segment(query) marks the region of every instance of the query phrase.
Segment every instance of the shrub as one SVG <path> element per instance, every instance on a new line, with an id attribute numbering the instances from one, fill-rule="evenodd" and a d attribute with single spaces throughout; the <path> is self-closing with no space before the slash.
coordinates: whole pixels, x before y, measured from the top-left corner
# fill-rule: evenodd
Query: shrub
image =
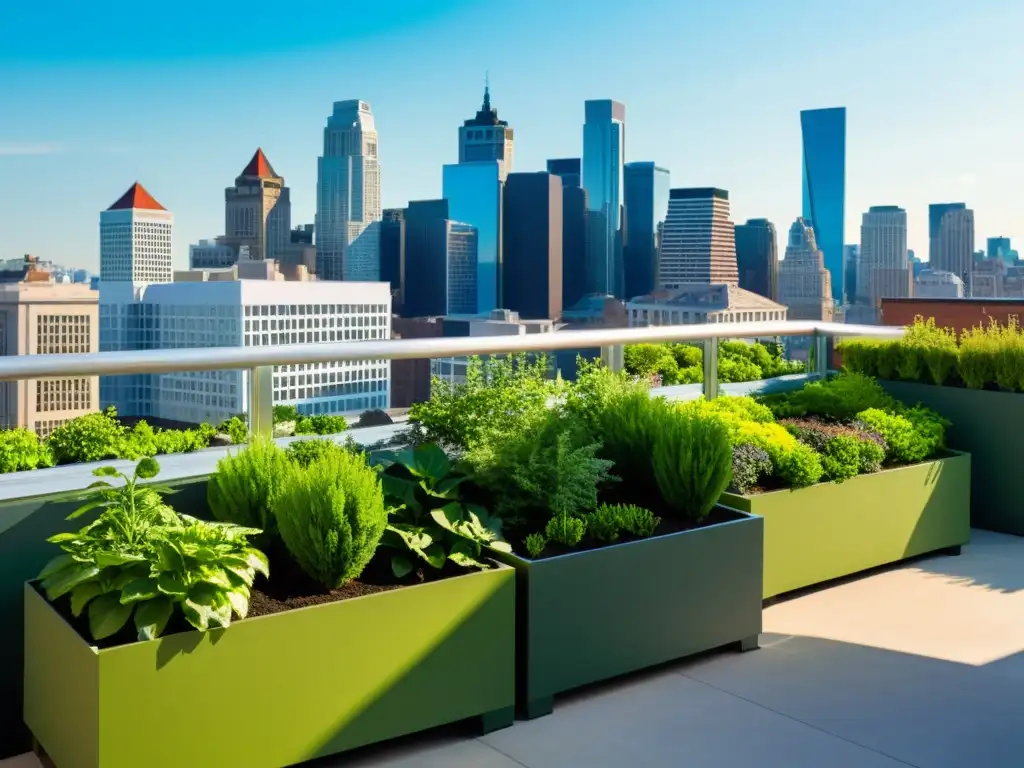
<path id="1" fill-rule="evenodd" d="M 24 428 L 14 428 L 0 431 L 0 473 L 5 473 L 35 469 L 47 460 L 45 447 L 40 441 L 36 433 Z"/>
<path id="2" fill-rule="evenodd" d="M 88 462 L 119 458 L 126 430 L 117 419 L 116 409 L 110 407 L 106 411 L 87 414 L 70 420 L 54 429 L 46 441 L 58 465 L 82 462 Z"/>
<path id="3" fill-rule="evenodd" d="M 574 547 L 580 543 L 587 530 L 587 520 L 563 514 L 559 514 L 549 520 L 545 528 L 545 535 L 547 539 L 561 544 L 569 548 Z"/>
<path id="4" fill-rule="evenodd" d="M 524 544 L 528 554 L 531 559 L 536 559 L 540 557 L 547 545 L 547 541 L 543 534 L 537 533 L 531 533 L 525 537 Z"/>
<path id="5" fill-rule="evenodd" d="M 598 423 L 595 432 L 597 438 L 601 443 L 599 455 L 613 464 L 612 472 L 632 488 L 654 488 L 655 478 L 651 460 L 651 453 L 657 436 L 673 409 L 663 398 L 653 397 L 644 389 L 636 389 L 612 401 L 597 415 Z"/>
<path id="6" fill-rule="evenodd" d="M 216 473 L 209 478 L 207 485 L 207 498 L 211 512 L 216 519 L 246 527 L 260 529 L 263 533 L 259 540 L 262 546 L 268 546 L 276 535 L 277 526 L 272 513 L 272 506 L 290 466 L 287 454 L 271 440 L 260 439 L 254 441 L 245 448 L 227 456 L 218 462 Z"/>
<path id="7" fill-rule="evenodd" d="M 762 402 L 770 407 L 777 418 L 814 416 L 841 421 L 853 418 L 857 413 L 870 408 L 892 410 L 896 403 L 874 379 L 858 373 L 844 373 L 825 381 L 810 382 L 799 390 L 779 395 L 772 395 L 762 398 Z"/>
<path id="8" fill-rule="evenodd" d="M 674 511 L 695 521 L 704 520 L 730 482 L 732 457 L 728 429 L 720 419 L 675 411 L 662 424 L 654 445 L 652 461 L 656 481 L 663 499 Z"/>
<path id="9" fill-rule="evenodd" d="M 610 543 L 615 541 L 619 538 L 622 527 L 619 508 L 603 504 L 588 514 L 586 528 L 591 537 L 597 541 L 604 543 Z"/>
<path id="10" fill-rule="evenodd" d="M 291 443 L 286 447 L 285 452 L 289 459 L 303 467 L 309 466 L 327 454 L 347 450 L 328 439 L 309 439 L 307 440 L 299 440 Z"/>
<path id="11" fill-rule="evenodd" d="M 656 516 L 648 509 L 633 505 L 618 505 L 617 509 L 621 524 L 623 530 L 638 538 L 648 538 L 653 536 L 661 522 L 661 518 Z"/>
<path id="12" fill-rule="evenodd" d="M 301 418 L 296 405 L 275 405 L 272 409 L 272 418 L 274 424 L 286 422 L 297 422 Z"/>
<path id="13" fill-rule="evenodd" d="M 730 487 L 739 493 L 743 494 L 748 492 L 758 484 L 762 478 L 769 476 L 773 470 L 773 464 L 770 456 L 762 447 L 749 443 L 744 443 L 732 448 L 732 481 Z"/>
<path id="14" fill-rule="evenodd" d="M 180 430 L 157 430 L 154 435 L 154 445 L 156 454 L 190 453 L 208 447 L 216 432 L 209 424 L 202 424 L 198 429 Z"/>
<path id="15" fill-rule="evenodd" d="M 937 415 L 921 407 L 905 410 L 902 414 L 887 413 L 877 409 L 870 409 L 858 414 L 858 419 L 880 434 L 886 443 L 887 449 L 886 457 L 889 461 L 901 463 L 917 463 L 935 454 L 943 445 L 946 422 Z"/>
<path id="16" fill-rule="evenodd" d="M 360 575 L 374 554 L 388 523 L 380 477 L 362 455 L 340 451 L 326 453 L 304 468 L 294 463 L 285 475 L 272 505 L 281 539 L 290 555 L 306 574 L 327 589 L 336 589 Z"/>
<path id="17" fill-rule="evenodd" d="M 703 364 L 703 351 L 699 347 L 687 344 L 676 344 L 671 347 L 672 353 L 680 369 L 693 368 L 702 368 Z"/>
<path id="18" fill-rule="evenodd" d="M 763 378 L 763 373 L 760 367 L 748 360 L 740 358 L 732 359 L 723 357 L 718 360 L 718 377 L 720 382 L 726 383 L 733 382 L 756 381 Z"/>
<path id="19" fill-rule="evenodd" d="M 776 467 L 776 474 L 785 482 L 795 488 L 813 485 L 821 480 L 823 473 L 823 468 L 818 453 L 808 446 L 799 443 L 790 449 L 785 451 L 779 456 Z"/>
<path id="20" fill-rule="evenodd" d="M 320 414 L 300 417 L 295 426 L 295 435 L 330 435 L 344 432 L 348 427 L 346 419 L 342 416 Z"/>
<path id="21" fill-rule="evenodd" d="M 623 352 L 623 365 L 626 372 L 630 375 L 647 379 L 656 374 L 661 376 L 663 384 L 668 385 L 674 384 L 679 374 L 679 365 L 669 347 L 662 344 L 648 344 L 625 345 Z"/>
<path id="22" fill-rule="evenodd" d="M 858 447 L 860 456 L 859 467 L 860 473 L 867 474 L 880 471 L 885 457 L 885 446 L 884 441 L 879 442 L 872 439 L 864 438 L 858 440 Z"/>
<path id="23" fill-rule="evenodd" d="M 227 434 L 234 445 L 241 445 L 249 441 L 249 433 L 248 426 L 245 420 L 239 416 L 233 416 L 220 424 L 218 430 L 222 433 Z"/>
<path id="24" fill-rule="evenodd" d="M 381 426 L 393 424 L 394 420 L 387 412 L 381 409 L 373 409 L 362 412 L 357 422 L 357 426 L 361 428 L 366 427 Z"/>
<path id="25" fill-rule="evenodd" d="M 134 460 L 142 458 L 155 456 L 157 452 L 156 434 L 152 427 L 145 421 L 138 421 L 131 430 L 125 430 L 118 451 L 118 457 Z"/>
<path id="26" fill-rule="evenodd" d="M 851 478 L 859 474 L 861 468 L 862 454 L 860 446 L 861 442 L 858 438 L 848 435 L 834 435 L 827 440 L 821 453 L 821 463 L 824 477 L 831 480 L 838 482 Z"/>
<path id="27" fill-rule="evenodd" d="M 600 435 L 600 422 L 605 410 L 622 397 L 638 392 L 649 393 L 649 387 L 646 381 L 634 378 L 625 373 L 613 372 L 598 361 L 590 361 L 577 356 L 577 378 L 566 389 L 563 407 L 564 412 L 571 418 L 596 435 Z"/>

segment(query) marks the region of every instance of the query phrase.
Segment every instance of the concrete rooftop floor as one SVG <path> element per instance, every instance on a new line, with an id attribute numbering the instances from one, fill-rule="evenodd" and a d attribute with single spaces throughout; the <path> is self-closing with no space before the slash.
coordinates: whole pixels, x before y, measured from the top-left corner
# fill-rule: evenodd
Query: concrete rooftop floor
<path id="1" fill-rule="evenodd" d="M 977 530 L 961 557 L 937 556 L 898 566 L 780 602 L 765 610 L 761 649 L 752 653 L 717 653 L 556 699 L 555 714 L 475 739 L 456 727 L 308 764 L 308 768 L 735 768 L 746 765 L 761 768 L 1000 768 L 1024 764 L 1024 540 Z M 0 768 L 38 768 L 33 756 L 0 762 Z"/>

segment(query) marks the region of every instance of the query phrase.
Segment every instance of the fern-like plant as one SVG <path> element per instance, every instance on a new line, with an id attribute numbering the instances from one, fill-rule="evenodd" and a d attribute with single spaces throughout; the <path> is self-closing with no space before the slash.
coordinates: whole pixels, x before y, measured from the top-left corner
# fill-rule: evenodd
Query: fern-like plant
<path id="1" fill-rule="evenodd" d="M 653 454 L 653 468 L 658 487 L 666 504 L 676 512 L 697 522 L 704 520 L 730 483 L 732 471 L 732 454 L 728 429 L 722 420 L 713 415 L 677 411 L 661 423 Z"/>
<path id="2" fill-rule="evenodd" d="M 289 472 L 290 462 L 284 450 L 268 439 L 260 439 L 218 461 L 217 472 L 208 479 L 207 498 L 212 513 L 218 520 L 264 531 L 259 542 L 262 547 L 271 544 L 276 536 L 276 523 L 271 512 L 272 504 L 284 478 Z"/>
<path id="3" fill-rule="evenodd" d="M 327 452 L 304 468 L 292 462 L 272 503 L 280 537 L 292 558 L 306 574 L 327 589 L 335 589 L 360 575 L 374 554 L 388 523 L 379 473 L 368 465 L 365 455 L 340 450 Z"/>
<path id="4" fill-rule="evenodd" d="M 633 389 L 609 402 L 598 416 L 598 436 L 602 443 L 600 456 L 614 463 L 614 473 L 624 481 L 628 487 L 641 489 L 654 487 L 655 479 L 651 461 L 651 452 L 662 423 L 670 418 L 671 407 L 663 398 L 652 396 L 644 389 Z"/>

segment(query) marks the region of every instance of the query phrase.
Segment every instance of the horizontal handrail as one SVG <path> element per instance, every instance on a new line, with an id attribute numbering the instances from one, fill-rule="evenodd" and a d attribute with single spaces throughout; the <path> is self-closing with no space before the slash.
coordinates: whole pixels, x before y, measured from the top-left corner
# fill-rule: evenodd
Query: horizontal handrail
<path id="1" fill-rule="evenodd" d="M 276 346 L 182 348 L 74 354 L 20 355 L 0 358 L 0 381 L 55 377 L 222 370 L 343 361 L 439 358 L 491 354 L 582 349 L 654 342 L 809 335 L 891 338 L 905 334 L 904 327 L 860 325 L 810 321 L 761 321 L 547 332 L 522 335 L 391 339 L 312 343 Z"/>

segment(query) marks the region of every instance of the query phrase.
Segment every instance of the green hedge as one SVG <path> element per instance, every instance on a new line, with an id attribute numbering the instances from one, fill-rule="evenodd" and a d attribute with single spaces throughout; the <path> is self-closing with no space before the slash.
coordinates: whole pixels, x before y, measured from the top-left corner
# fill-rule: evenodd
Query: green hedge
<path id="1" fill-rule="evenodd" d="M 699 346 L 681 343 L 641 344 L 626 346 L 624 350 L 624 365 L 626 372 L 631 375 L 650 379 L 663 386 L 697 383 L 703 382 L 703 353 Z M 722 383 L 756 381 L 805 371 L 804 363 L 782 359 L 782 345 L 775 343 L 765 344 L 758 342 L 726 341 L 719 344 L 718 379 Z"/>

